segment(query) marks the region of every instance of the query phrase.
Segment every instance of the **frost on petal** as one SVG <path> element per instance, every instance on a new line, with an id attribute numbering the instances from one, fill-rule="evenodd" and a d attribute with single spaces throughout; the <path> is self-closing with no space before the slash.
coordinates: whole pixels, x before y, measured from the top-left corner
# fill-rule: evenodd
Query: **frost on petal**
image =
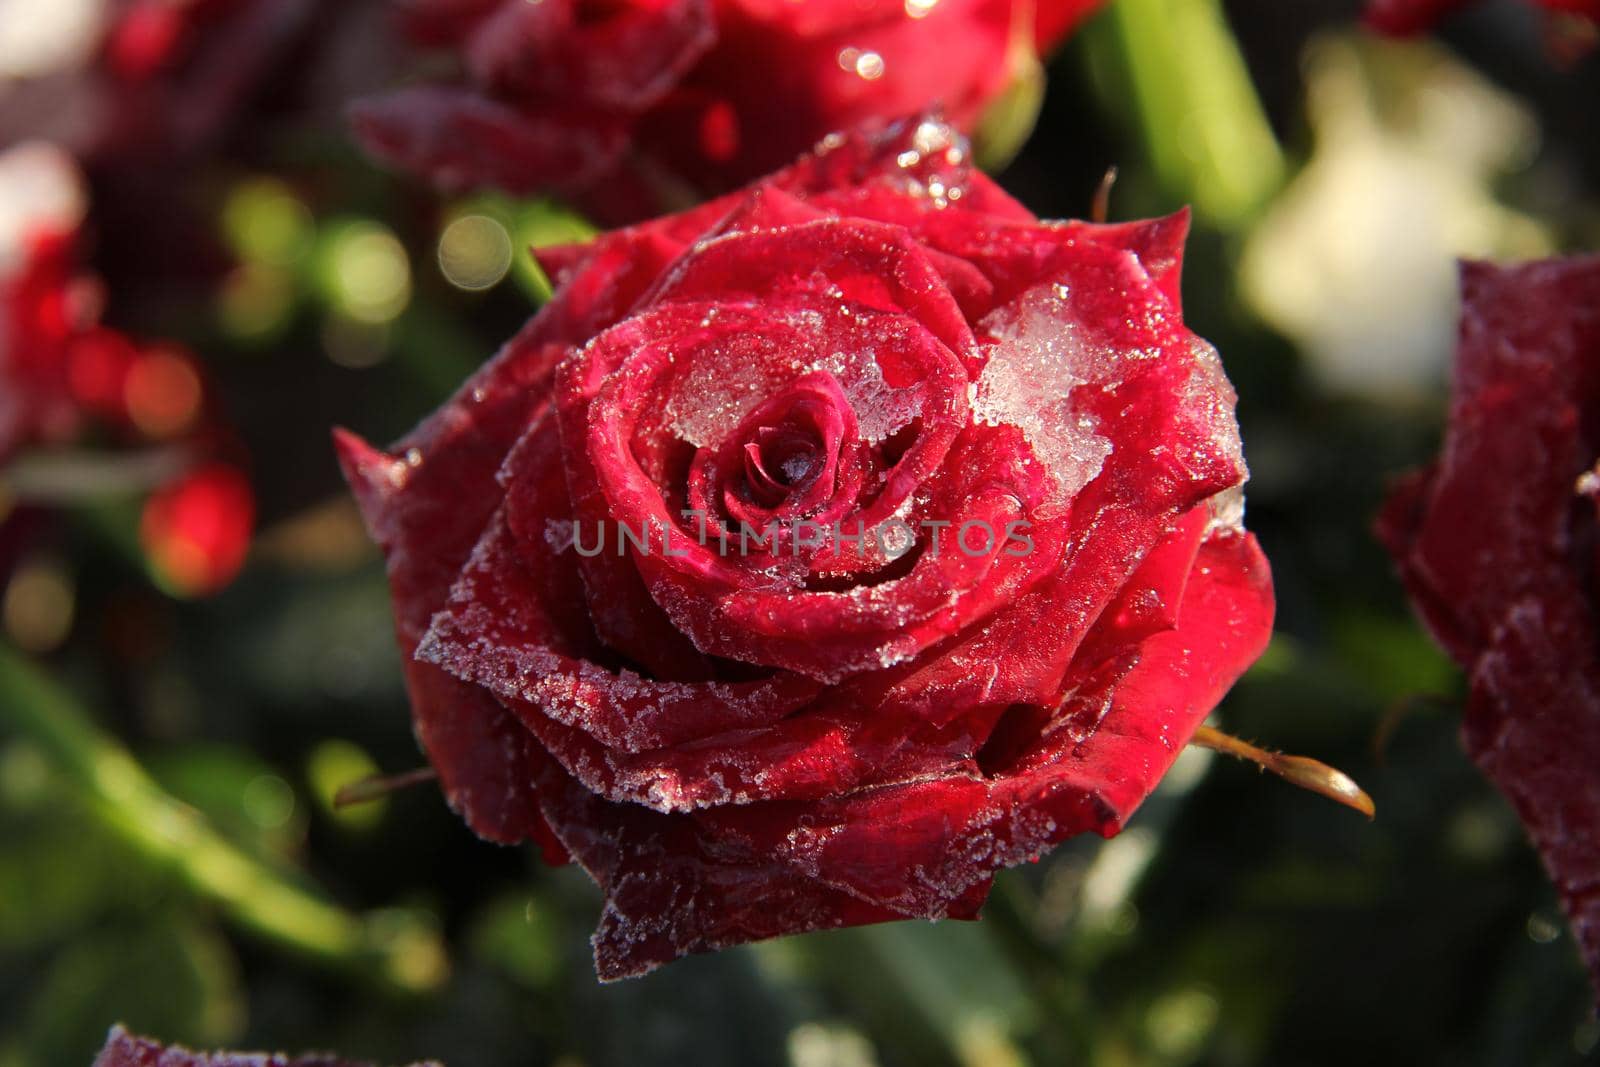
<path id="1" fill-rule="evenodd" d="M 1080 386 L 1103 383 L 1114 372 L 1124 354 L 1110 348 L 1098 348 L 1072 314 L 1070 287 L 1059 283 L 1033 290 L 983 323 L 982 328 L 992 339 L 986 347 L 986 364 L 970 395 L 973 420 L 990 425 L 1011 425 L 1020 430 L 1055 486 L 1051 508 L 1058 511 L 1098 474 L 1113 445 L 1100 431 L 1099 420 L 1093 413 L 1074 403 L 1073 392 Z"/>
<path id="2" fill-rule="evenodd" d="M 1600 446 L 1600 258 L 1542 261 L 1506 269 L 1471 263 L 1463 271 L 1464 307 L 1449 424 L 1440 460 L 1398 485 L 1379 521 L 1379 530 L 1418 611 L 1441 644 L 1468 673 L 1472 691 L 1462 726 L 1465 748 L 1516 809 L 1555 883 L 1591 971 L 1600 984 L 1600 785 L 1600 624 L 1593 565 L 1596 515 L 1586 496 Z"/>
<path id="3" fill-rule="evenodd" d="M 897 387 L 887 383 L 870 336 L 840 336 L 840 345 L 823 345 L 820 351 L 793 345 L 777 345 L 757 333 L 729 334 L 714 350 L 715 358 L 697 358 L 679 380 L 665 409 L 674 433 L 699 448 L 717 446 L 761 402 L 779 392 L 791 382 L 817 372 L 825 372 L 839 383 L 853 410 L 862 437 L 875 444 L 902 429 L 921 413 L 923 390 L 908 383 Z M 820 335 L 825 322 L 822 314 L 798 311 L 785 315 L 779 311 L 772 316 L 778 322 L 788 318 L 798 330 Z M 886 333 L 880 343 L 891 346 L 899 339 Z"/>
<path id="4" fill-rule="evenodd" d="M 196 1052 L 174 1045 L 164 1045 L 152 1039 L 131 1034 L 121 1026 L 112 1026 L 106 1044 L 94 1060 L 93 1067 L 373 1067 L 373 1065 L 348 1059 L 332 1054 L 316 1053 L 294 1056 L 278 1053 L 217 1051 L 213 1052 Z M 412 1067 L 441 1067 L 436 1062 L 412 1064 Z"/>

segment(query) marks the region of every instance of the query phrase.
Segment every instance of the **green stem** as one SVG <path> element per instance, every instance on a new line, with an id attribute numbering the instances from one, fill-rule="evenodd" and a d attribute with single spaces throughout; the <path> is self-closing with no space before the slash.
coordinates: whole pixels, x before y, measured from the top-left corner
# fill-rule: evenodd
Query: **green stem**
<path id="1" fill-rule="evenodd" d="M 1165 187 L 1193 203 L 1199 216 L 1227 230 L 1242 225 L 1281 184 L 1285 171 L 1283 155 L 1267 121 L 1247 69 L 1218 0 L 1117 0 L 1105 12 L 1117 53 L 1121 57 L 1136 120 L 1153 167 Z"/>
<path id="2" fill-rule="evenodd" d="M 437 934 L 415 915 L 386 911 L 358 917 L 324 900 L 231 845 L 198 814 L 163 791 L 124 748 L 98 730 L 71 696 L 10 648 L 0 644 L 0 717 L 45 751 L 80 790 L 93 814 L 141 855 L 173 872 L 195 893 L 216 904 L 240 928 L 335 969 L 374 978 L 381 984 L 399 992 L 422 993 L 442 983 L 447 971 L 446 955 Z"/>

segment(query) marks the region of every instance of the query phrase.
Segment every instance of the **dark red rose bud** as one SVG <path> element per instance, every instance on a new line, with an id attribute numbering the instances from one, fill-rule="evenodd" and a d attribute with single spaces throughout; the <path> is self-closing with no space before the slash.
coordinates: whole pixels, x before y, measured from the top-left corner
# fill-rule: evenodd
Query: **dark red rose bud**
<path id="1" fill-rule="evenodd" d="M 538 840 L 550 860 L 576 859 L 607 895 L 594 950 L 602 978 L 639 974 L 682 954 L 805 930 L 906 918 L 974 917 L 996 869 L 1026 861 L 1078 832 L 1116 833 L 1269 636 L 1274 601 L 1267 564 L 1240 523 L 1242 464 L 1231 390 L 1214 349 L 1185 329 L 1176 296 L 1185 218 L 1113 226 L 1039 221 L 971 166 L 965 141 L 931 118 L 832 137 L 819 152 L 733 196 L 546 255 L 558 294 L 451 402 L 386 452 L 341 432 L 338 452 L 372 533 L 386 552 L 417 728 L 451 803 L 492 841 Z"/>
<path id="2" fill-rule="evenodd" d="M 457 86 L 416 88 L 358 104 L 352 113 L 356 134 L 377 158 L 453 189 L 492 184 L 520 193 L 544 188 L 587 189 L 606 179 L 618 184 L 628 151 L 647 161 L 642 176 L 648 182 L 662 171 L 712 190 L 724 189 L 780 166 L 830 132 L 869 118 L 943 106 L 953 123 L 965 130 L 1046 50 L 1100 3 L 1092 0 L 812 0 L 802 5 L 785 0 L 541 0 L 420 0 L 405 8 L 409 26 L 419 44 L 453 50 L 461 60 L 463 79 Z M 608 188 L 606 204 L 622 194 Z"/>
<path id="3" fill-rule="evenodd" d="M 130 1034 L 119 1025 L 111 1030 L 106 1044 L 94 1061 L 93 1067 L 373 1067 L 371 1065 L 328 1054 L 312 1054 L 297 1056 L 278 1054 L 235 1052 L 193 1052 L 177 1046 L 165 1046 L 153 1040 Z M 436 1063 L 415 1063 L 411 1067 L 441 1067 Z"/>
<path id="4" fill-rule="evenodd" d="M 1596 463 L 1600 456 L 1600 257 L 1539 262 L 1509 269 L 1470 263 L 1463 268 L 1464 307 L 1449 424 L 1442 454 L 1433 466 L 1404 480 L 1389 500 L 1378 526 L 1418 612 L 1443 647 L 1469 674 L 1472 689 L 1462 728 L 1467 751 L 1516 809 L 1559 891 L 1583 953 L 1600 985 L 1600 606 L 1596 585 Z"/>

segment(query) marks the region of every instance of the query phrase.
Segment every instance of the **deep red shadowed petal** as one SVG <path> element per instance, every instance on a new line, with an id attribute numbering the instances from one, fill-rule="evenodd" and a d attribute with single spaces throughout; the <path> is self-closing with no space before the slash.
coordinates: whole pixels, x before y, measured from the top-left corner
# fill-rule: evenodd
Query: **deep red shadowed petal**
<path id="1" fill-rule="evenodd" d="M 584 119 L 554 110 L 530 113 L 464 89 L 418 87 L 355 102 L 348 111 L 354 134 L 365 150 L 389 166 L 420 173 L 450 192 L 492 185 L 516 194 L 581 185 L 614 166 L 627 144 L 627 129 L 621 120 L 596 116 Z"/>
<path id="2" fill-rule="evenodd" d="M 406 0 L 399 13 L 404 31 L 410 39 L 420 44 L 440 46 L 461 44 L 488 17 L 503 4 L 504 0 Z"/>
<path id="3" fill-rule="evenodd" d="M 772 854 L 763 854 L 752 839 L 709 834 L 689 816 L 663 814 L 632 804 L 615 804 L 597 797 L 547 759 L 539 779 L 542 811 L 573 855 L 607 896 L 594 940 L 596 969 L 603 982 L 644 974 L 677 957 L 792 933 L 888 921 L 908 917 L 812 880 Z M 989 887 L 984 883 L 973 887 L 948 907 L 948 918 L 973 919 Z"/>
<path id="4" fill-rule="evenodd" d="M 540 818 L 531 787 L 535 742 L 510 714 L 480 688 L 459 682 L 435 666 L 413 660 L 412 654 L 436 602 L 442 604 L 451 576 L 450 559 L 458 559 L 467 531 L 453 530 L 436 540 L 426 501 L 411 503 L 401 493 L 409 487 L 403 460 L 397 460 L 343 431 L 335 431 L 335 443 L 345 476 L 356 495 L 373 538 L 385 550 L 415 733 L 439 775 L 446 800 L 480 837 L 508 845 L 532 838 L 540 843 L 547 861 L 558 864 L 565 858 Z"/>
<path id="5" fill-rule="evenodd" d="M 466 45 L 467 64 L 476 82 L 497 95 L 532 101 L 545 108 L 591 108 L 624 114 L 639 114 L 661 99 L 716 39 L 710 0 L 667 0 L 659 3 L 611 5 L 597 20 L 582 17 L 585 4 L 572 0 L 542 0 L 538 3 L 502 3 L 474 29 Z"/>
<path id="6" fill-rule="evenodd" d="M 1368 26 L 1381 32 L 1399 35 L 1410 35 L 1425 32 L 1442 18 L 1454 11 L 1467 5 L 1472 0 L 1372 0 L 1364 16 Z"/>
<path id="7" fill-rule="evenodd" d="M 1600 450 L 1600 258 L 1591 257 L 1504 268 L 1469 263 L 1463 270 L 1463 314 L 1450 419 L 1444 448 L 1436 465 L 1401 482 L 1379 519 L 1379 531 L 1419 612 L 1444 647 L 1468 671 L 1472 690 L 1462 728 L 1466 750 L 1514 806 L 1553 878 L 1592 973 L 1600 983 L 1600 783 L 1600 636 L 1592 571 L 1593 508 L 1581 497 Z"/>
<path id="8" fill-rule="evenodd" d="M 447 798 L 480 836 L 507 844 L 533 836 L 556 863 L 560 859 L 532 801 L 529 759 L 535 743 L 513 717 L 479 689 L 457 681 L 435 667 L 410 658 L 434 611 L 444 605 L 450 588 L 501 498 L 495 472 L 537 407 L 547 402 L 552 366 L 565 349 L 565 329 L 593 329 L 604 312 L 575 293 L 561 295 L 456 394 L 453 399 L 385 454 L 342 430 L 334 435 L 341 464 L 373 538 L 385 552 L 395 609 L 397 637 L 405 660 L 416 732 L 439 774 Z"/>
<path id="9" fill-rule="evenodd" d="M 372 1067 L 372 1065 L 328 1054 L 316 1053 L 301 1056 L 240 1052 L 194 1052 L 176 1045 L 164 1045 L 152 1039 L 135 1036 L 118 1025 L 112 1027 L 105 1044 L 91 1067 Z M 441 1067 L 431 1062 L 419 1063 L 411 1067 Z"/>
<path id="10" fill-rule="evenodd" d="M 1365 16 L 1366 25 L 1380 32 L 1398 35 L 1413 35 L 1427 31 L 1442 19 L 1469 4 L 1472 0 L 1370 0 Z M 1551 12 L 1560 12 L 1600 20 L 1600 0 L 1532 0 L 1539 6 Z"/>

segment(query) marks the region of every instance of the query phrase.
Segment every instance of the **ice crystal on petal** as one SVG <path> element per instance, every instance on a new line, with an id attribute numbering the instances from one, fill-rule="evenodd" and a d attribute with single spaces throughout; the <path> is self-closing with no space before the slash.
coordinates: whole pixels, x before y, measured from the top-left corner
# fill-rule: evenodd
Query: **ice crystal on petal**
<path id="1" fill-rule="evenodd" d="M 1074 400 L 1074 390 L 1106 380 L 1126 355 L 1091 340 L 1073 316 L 1070 289 L 1060 284 L 1033 289 L 1014 305 L 996 311 L 982 324 L 994 340 L 987 348 L 987 361 L 979 380 L 969 389 L 974 422 L 1018 428 L 1055 485 L 1054 509 L 1065 504 L 1098 475 L 1113 446 L 1100 432 L 1098 419 Z"/>

